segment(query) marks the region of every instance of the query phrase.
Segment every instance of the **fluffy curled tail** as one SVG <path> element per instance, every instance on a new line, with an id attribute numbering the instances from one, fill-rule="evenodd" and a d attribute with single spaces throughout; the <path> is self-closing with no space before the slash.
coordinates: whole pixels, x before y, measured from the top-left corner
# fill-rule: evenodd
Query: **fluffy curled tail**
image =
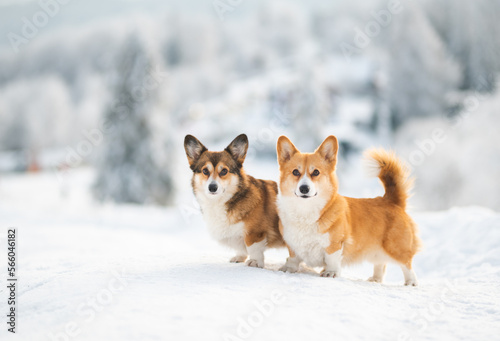
<path id="1" fill-rule="evenodd" d="M 383 149 L 370 149 L 365 152 L 365 154 L 371 175 L 377 176 L 383 184 L 385 189 L 385 193 L 384 198 L 396 205 L 406 209 L 406 202 L 409 197 L 413 184 L 413 179 L 409 177 L 409 170 L 401 160 L 397 158 L 394 152 L 390 152 Z"/>

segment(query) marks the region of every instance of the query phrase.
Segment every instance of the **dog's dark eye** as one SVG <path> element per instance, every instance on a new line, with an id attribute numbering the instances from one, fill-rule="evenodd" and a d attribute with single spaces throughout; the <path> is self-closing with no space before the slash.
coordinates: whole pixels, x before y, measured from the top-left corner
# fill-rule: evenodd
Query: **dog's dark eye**
<path id="1" fill-rule="evenodd" d="M 220 173 L 220 176 L 223 176 L 227 174 L 228 173 L 227 169 L 223 169 Z"/>
<path id="2" fill-rule="evenodd" d="M 296 169 L 294 170 L 292 171 L 294 172 L 292 172 L 294 176 L 300 176 L 300 172 Z"/>
<path id="3" fill-rule="evenodd" d="M 204 168 L 202 171 L 204 175 L 209 175 L 209 171 L 208 168 Z"/>
<path id="4" fill-rule="evenodd" d="M 318 176 L 320 174 L 319 170 L 315 169 L 312 174 L 312 176 Z"/>

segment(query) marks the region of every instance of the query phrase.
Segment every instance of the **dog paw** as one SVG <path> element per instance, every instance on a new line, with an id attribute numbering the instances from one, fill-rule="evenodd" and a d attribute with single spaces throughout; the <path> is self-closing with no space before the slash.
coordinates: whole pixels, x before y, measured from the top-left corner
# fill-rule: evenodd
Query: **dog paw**
<path id="1" fill-rule="evenodd" d="M 231 263 L 238 263 L 245 262 L 245 261 L 247 258 L 247 256 L 238 255 L 240 256 L 235 256 L 232 258 L 230 260 Z"/>
<path id="2" fill-rule="evenodd" d="M 330 277 L 332 278 L 339 277 L 339 275 L 337 271 L 327 271 L 325 270 L 320 273 L 321 278 L 322 277 Z"/>
<path id="3" fill-rule="evenodd" d="M 366 280 L 369 282 L 382 283 L 382 279 L 381 278 L 371 277 Z"/>
<path id="4" fill-rule="evenodd" d="M 413 280 L 409 280 L 405 281 L 405 286 L 414 286 L 414 287 L 418 285 L 418 282 L 417 281 L 412 279 Z"/>
<path id="5" fill-rule="evenodd" d="M 263 261 L 259 261 L 254 259 L 250 259 L 245 263 L 250 267 L 255 267 L 262 268 L 264 267 L 264 263 Z"/>
<path id="6" fill-rule="evenodd" d="M 298 271 L 298 267 L 296 267 L 290 266 L 286 264 L 284 265 L 283 266 L 279 268 L 279 271 L 287 272 L 292 273 L 294 273 Z"/>

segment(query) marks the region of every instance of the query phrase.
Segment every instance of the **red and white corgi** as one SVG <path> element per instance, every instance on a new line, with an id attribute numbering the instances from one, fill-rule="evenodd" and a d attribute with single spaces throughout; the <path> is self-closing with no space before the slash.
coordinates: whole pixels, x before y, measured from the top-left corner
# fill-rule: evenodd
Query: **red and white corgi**
<path id="1" fill-rule="evenodd" d="M 302 260 L 311 267 L 323 267 L 321 277 L 340 277 L 342 266 L 366 260 L 374 264 L 374 271 L 370 281 L 382 282 L 385 272 L 387 263 L 395 263 L 401 266 L 405 280 L 405 285 L 417 286 L 417 279 L 412 267 L 412 260 L 420 245 L 416 225 L 405 210 L 407 200 L 412 181 L 408 177 L 408 171 L 394 154 L 380 149 L 369 150 L 366 154 L 373 162 L 377 173 L 385 188 L 385 196 L 367 199 L 360 199 L 345 197 L 338 194 L 338 183 L 335 170 L 337 160 L 338 144 L 336 136 L 329 136 L 314 153 L 300 153 L 287 137 L 281 136 L 278 141 L 277 148 L 280 176 L 278 207 L 282 235 L 290 251 L 290 256 L 280 271 L 296 272 Z"/>
<path id="2" fill-rule="evenodd" d="M 229 261 L 238 263 L 243 262 L 249 258 L 246 264 L 253 267 L 264 267 L 264 250 L 269 247 L 284 247 L 285 245 L 279 230 L 279 220 L 276 203 L 278 189 L 277 183 L 273 181 L 256 179 L 246 174 L 242 167 L 248 148 L 248 140 L 246 135 L 241 134 L 232 141 L 224 151 L 218 152 L 211 152 L 198 140 L 190 134 L 185 137 L 184 145 L 190 167 L 193 171 L 192 186 L 196 198 L 199 203 L 210 234 L 219 242 L 236 250 L 236 255 Z"/>

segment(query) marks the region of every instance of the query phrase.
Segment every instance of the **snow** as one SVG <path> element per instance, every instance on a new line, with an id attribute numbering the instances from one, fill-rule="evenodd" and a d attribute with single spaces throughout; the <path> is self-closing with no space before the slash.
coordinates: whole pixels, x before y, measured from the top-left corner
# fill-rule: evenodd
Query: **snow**
<path id="1" fill-rule="evenodd" d="M 404 287 L 401 270 L 391 264 L 384 284 L 365 282 L 371 274 L 371 267 L 366 265 L 344 269 L 342 278 L 320 278 L 315 270 L 303 268 L 296 274 L 287 274 L 277 271 L 287 258 L 284 250 L 266 251 L 266 269 L 258 269 L 227 262 L 234 254 L 210 239 L 201 217 L 192 201 L 187 173 L 181 177 L 178 205 L 168 208 L 151 206 L 97 205 L 87 190 L 95 175 L 90 169 L 73 170 L 66 175 L 66 190 L 54 172 L 31 175 L 4 175 L 0 179 L 0 251 L 0 264 L 6 264 L 6 235 L 8 226 L 18 227 L 19 258 L 18 277 L 18 333 L 13 337 L 5 328 L 6 301 L 5 276 L 0 277 L 0 339 L 5 340 L 279 340 L 328 339 L 353 340 L 485 340 L 497 337 L 500 325 L 500 214 L 480 207 L 455 208 L 440 212 L 413 212 L 426 248 L 416 256 L 414 265 L 420 284 L 417 288 Z M 251 161 L 248 172 L 258 169 Z"/>

